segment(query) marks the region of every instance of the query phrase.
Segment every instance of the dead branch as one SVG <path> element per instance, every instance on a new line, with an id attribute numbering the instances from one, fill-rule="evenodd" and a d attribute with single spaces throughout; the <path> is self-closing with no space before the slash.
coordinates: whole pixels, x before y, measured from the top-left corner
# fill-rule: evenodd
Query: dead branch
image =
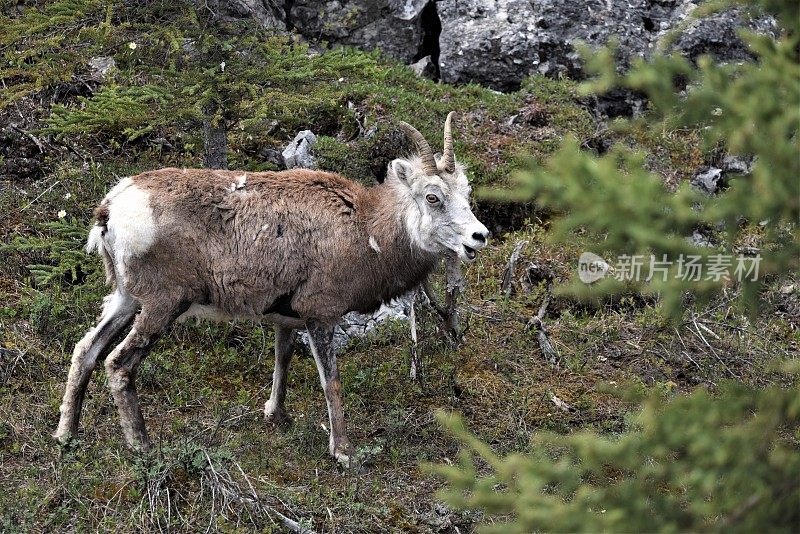
<path id="1" fill-rule="evenodd" d="M 21 128 L 17 125 L 13 123 L 9 124 L 10 128 L 11 128 L 29 139 L 34 142 L 38 149 L 41 154 L 45 153 L 44 152 L 44 146 L 40 139 L 35 136 L 29 132 Z"/>
<path id="2" fill-rule="evenodd" d="M 460 329 L 460 324 L 457 306 L 459 296 L 463 293 L 465 282 L 460 266 L 460 260 L 455 256 L 445 258 L 446 292 L 444 305 L 439 303 L 429 279 L 425 279 L 422 284 L 422 291 L 431 307 L 436 313 L 440 329 L 444 332 L 453 345 L 458 345 L 462 339 L 463 333 Z"/>
<path id="3" fill-rule="evenodd" d="M 445 304 L 445 319 L 446 328 L 451 338 L 456 345 L 460 343 L 462 333 L 460 330 L 460 324 L 457 307 L 457 303 L 459 296 L 463 293 L 465 282 L 461 269 L 459 259 L 454 256 L 450 256 L 445 259 L 445 269 L 447 285 Z"/>
<path id="4" fill-rule="evenodd" d="M 417 380 L 421 385 L 423 381 L 424 377 L 423 361 L 418 352 L 418 341 L 416 317 L 415 309 L 417 300 L 419 296 L 419 289 L 416 289 L 411 300 L 411 307 L 409 315 L 412 342 L 411 347 L 411 353 L 410 376 L 411 380 Z"/>
<path id="5" fill-rule="evenodd" d="M 446 314 L 446 311 L 438 301 L 432 287 L 431 286 L 429 277 L 426 277 L 422 284 L 422 287 L 424 294 L 428 301 L 430 305 L 443 319 Z"/>
<path id="6" fill-rule="evenodd" d="M 548 330 L 543 320 L 552 297 L 552 284 L 548 282 L 545 298 L 536 315 L 527 323 L 526 328 L 536 328 L 538 332 L 537 336 L 540 349 L 547 360 L 552 366 L 557 366 L 560 359 L 560 355 L 550 341 Z"/>
<path id="7" fill-rule="evenodd" d="M 435 312 L 438 326 L 453 346 L 458 346 L 464 334 L 460 327 L 457 305 L 458 299 L 464 290 L 465 281 L 461 271 L 459 258 L 453 256 L 445 259 L 446 292 L 444 307 L 439 303 L 430 283 L 430 279 L 426 277 L 421 286 L 415 289 L 409 316 L 412 342 L 411 349 L 410 378 L 416 380 L 422 385 L 424 378 L 424 359 L 419 353 L 416 314 L 416 306 L 418 301 L 422 302 L 425 300 Z"/>
<path id="8" fill-rule="evenodd" d="M 513 282 L 516 275 L 516 269 L 521 253 L 524 248 L 528 244 L 528 240 L 519 240 L 516 244 L 504 270 L 501 286 L 501 291 L 505 294 L 506 298 L 510 297 L 514 291 Z"/>
<path id="9" fill-rule="evenodd" d="M 266 503 L 258 494 L 246 474 L 238 463 L 233 462 L 243 477 L 249 488 L 249 492 L 244 490 L 238 482 L 234 480 L 226 468 L 215 468 L 214 464 L 207 452 L 203 450 L 207 463 L 206 468 L 203 472 L 203 477 L 212 491 L 212 508 L 218 494 L 221 500 L 219 513 L 224 514 L 228 511 L 233 511 L 233 504 L 239 505 L 249 514 L 254 513 L 264 515 L 271 520 L 274 516 L 290 531 L 300 534 L 313 534 L 314 531 L 304 527 L 299 523 L 291 519 Z"/>

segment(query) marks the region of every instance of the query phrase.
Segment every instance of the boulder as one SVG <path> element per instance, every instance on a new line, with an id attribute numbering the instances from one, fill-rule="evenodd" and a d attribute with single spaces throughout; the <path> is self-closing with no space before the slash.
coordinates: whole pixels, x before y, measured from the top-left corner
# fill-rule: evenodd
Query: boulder
<path id="1" fill-rule="evenodd" d="M 287 3 L 274 0 L 231 0 L 225 3 L 224 15 L 229 18 L 253 18 L 260 26 L 281 32 L 294 31 L 313 44 L 350 45 L 369 50 L 379 48 L 384 54 L 412 65 L 418 74 L 453 84 L 475 82 L 500 91 L 516 91 L 526 76 L 537 73 L 553 77 L 565 76 L 580 80 L 586 76 L 583 64 L 573 45 L 579 40 L 595 48 L 606 45 L 612 37 L 618 41 L 618 60 L 621 69 L 625 69 L 635 57 L 649 57 L 655 50 L 676 51 L 693 60 L 706 53 L 722 61 L 740 61 L 752 58 L 746 45 L 736 34 L 740 28 L 776 35 L 778 30 L 775 20 L 769 17 L 750 19 L 734 8 L 697 21 L 687 17 L 702 0 L 474 0 L 296 0 Z M 610 116 L 635 114 L 642 107 L 644 98 L 623 90 L 599 103 L 600 113 Z M 665 36 L 679 26 L 681 31 L 667 46 Z"/>
<path id="2" fill-rule="evenodd" d="M 335 328 L 333 342 L 334 349 L 338 350 L 346 346 L 350 339 L 367 336 L 382 323 L 390 319 L 408 321 L 412 304 L 413 292 L 408 293 L 387 303 L 382 304 L 380 308 L 373 313 L 367 314 L 352 312 L 345 314 Z M 309 347 L 308 333 L 303 330 L 298 336 L 301 343 Z"/>
<path id="3" fill-rule="evenodd" d="M 477 82 L 502 91 L 516 90 L 527 75 L 538 73 L 553 77 L 566 76 L 581 80 L 585 75 L 582 62 L 572 45 L 577 41 L 582 41 L 593 47 L 605 46 L 612 37 L 618 41 L 618 59 L 623 69 L 636 57 L 647 57 L 658 47 L 667 32 L 683 22 L 696 4 L 686 0 L 547 0 L 533 2 L 518 0 L 443 0 L 437 4 L 442 28 L 439 44 L 440 52 L 439 66 L 442 82 L 455 83 Z M 693 60 L 702 54 L 710 54 L 723 61 L 742 60 L 750 57 L 745 44 L 735 34 L 742 27 L 762 32 L 776 32 L 775 22 L 771 19 L 745 20 L 737 10 L 729 10 L 707 19 L 689 23 L 670 47 Z"/>
<path id="4" fill-rule="evenodd" d="M 286 11 L 284 6 L 285 2 L 280 2 L 276 0 L 228 0 L 218 3 L 223 20 L 232 21 L 243 19 L 251 19 L 257 22 L 262 28 L 274 31 L 278 33 L 284 33 L 286 30 Z"/>
<path id="5" fill-rule="evenodd" d="M 285 161 L 282 153 L 280 150 L 270 147 L 264 147 L 259 151 L 259 155 L 264 162 L 269 163 L 273 165 L 279 169 L 285 169 Z"/>
<path id="6" fill-rule="evenodd" d="M 775 19 L 770 17 L 765 17 L 750 19 L 745 16 L 738 10 L 733 9 L 698 19 L 691 19 L 687 27 L 681 31 L 674 43 L 669 47 L 669 51 L 676 51 L 693 61 L 702 55 L 709 55 L 720 61 L 745 61 L 754 59 L 746 44 L 738 37 L 737 32 L 743 28 L 758 33 L 776 36 L 780 33 Z"/>
<path id="7" fill-rule="evenodd" d="M 700 173 L 691 180 L 691 184 L 704 192 L 710 194 L 715 194 L 724 185 L 723 181 L 724 177 L 721 168 L 712 167 Z"/>
<path id="8" fill-rule="evenodd" d="M 296 0 L 290 4 L 286 21 L 288 28 L 296 31 L 311 41 L 355 46 L 367 50 L 379 48 L 387 55 L 407 63 L 415 61 L 421 48 L 424 36 L 421 21 L 421 14 L 428 2 L 427 0 Z"/>
<path id="9" fill-rule="evenodd" d="M 316 143 L 317 139 L 315 134 L 309 130 L 305 130 L 298 133 L 292 142 L 283 150 L 282 155 L 285 167 L 288 169 L 299 167 L 299 168 L 316 169 L 316 162 L 311 151 L 311 147 Z"/>

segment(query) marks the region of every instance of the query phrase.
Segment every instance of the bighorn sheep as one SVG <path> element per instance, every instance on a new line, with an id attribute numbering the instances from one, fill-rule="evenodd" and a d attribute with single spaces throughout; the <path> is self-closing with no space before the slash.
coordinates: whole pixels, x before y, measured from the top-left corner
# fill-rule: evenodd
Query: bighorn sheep
<path id="1" fill-rule="evenodd" d="M 275 324 L 275 363 L 271 395 L 264 408 L 266 420 L 276 423 L 289 422 L 285 408 L 286 380 L 294 329 L 307 329 L 327 404 L 330 423 L 329 453 L 347 465 L 353 452 L 345 432 L 336 356 L 331 347 L 333 326 L 348 311 L 367 312 L 418 285 L 434 267 L 439 257 L 450 252 L 469 262 L 487 242 L 488 232 L 472 213 L 469 202 L 470 188 L 462 166 L 455 161 L 449 114 L 444 127 L 444 153 L 437 159 L 421 133 L 406 123 L 399 124 L 418 149 L 419 155 L 390 162 L 385 182 L 369 189 L 333 173 L 303 170 L 252 173 L 248 172 L 166 168 L 123 179 L 108 193 L 95 212 L 96 222 L 89 234 L 87 249 L 100 254 L 114 291 L 106 297 L 98 324 L 76 343 L 55 437 L 63 443 L 76 433 L 85 390 L 97 360 L 105 358 L 105 368 L 126 441 L 130 446 L 146 448 L 150 445 L 134 384 L 139 364 L 165 329 L 178 318 L 197 316 L 216 319 L 246 318 Z M 131 323 L 133 328 L 112 351 L 112 344 Z"/>

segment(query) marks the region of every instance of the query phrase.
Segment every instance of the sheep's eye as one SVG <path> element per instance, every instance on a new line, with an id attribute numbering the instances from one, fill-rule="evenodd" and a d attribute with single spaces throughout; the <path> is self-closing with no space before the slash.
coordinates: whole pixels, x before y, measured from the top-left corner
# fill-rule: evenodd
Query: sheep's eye
<path id="1" fill-rule="evenodd" d="M 440 202 L 440 200 L 436 195 L 432 194 L 427 194 L 426 197 L 427 202 L 431 204 L 435 204 L 439 202 Z"/>

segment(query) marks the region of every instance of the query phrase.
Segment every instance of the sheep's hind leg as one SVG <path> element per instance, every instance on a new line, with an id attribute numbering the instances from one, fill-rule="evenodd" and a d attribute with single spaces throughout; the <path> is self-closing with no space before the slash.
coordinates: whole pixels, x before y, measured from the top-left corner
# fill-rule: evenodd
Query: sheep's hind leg
<path id="1" fill-rule="evenodd" d="M 341 398 L 341 384 L 338 371 L 335 352 L 332 344 L 333 338 L 333 328 L 311 320 L 307 325 L 312 350 L 317 366 L 328 409 L 330 428 L 329 450 L 332 456 L 346 467 L 352 467 L 353 449 L 347 437 Z"/>
<path id="2" fill-rule="evenodd" d="M 60 420 L 53 437 L 63 444 L 77 433 L 81 409 L 88 384 L 98 359 L 103 359 L 109 352 L 113 342 L 131 322 L 137 310 L 137 303 L 133 298 L 118 290 L 106 298 L 99 323 L 84 336 L 76 345 L 74 349 L 63 400 L 60 409 Z"/>
<path id="3" fill-rule="evenodd" d="M 188 305 L 178 304 L 171 307 L 161 306 L 152 308 L 144 304 L 142 310 L 136 318 L 130 332 L 108 357 L 105 363 L 109 386 L 119 413 L 121 427 L 127 444 L 133 448 L 149 449 L 151 445 L 145 426 L 135 382 L 137 372 L 142 359 L 148 354 L 162 333 L 173 323 L 175 319 L 188 309 Z"/>
<path id="4" fill-rule="evenodd" d="M 264 407 L 264 415 L 267 422 L 278 427 L 284 427 L 291 424 L 291 420 L 285 408 L 285 404 L 288 369 L 292 355 L 294 332 L 290 327 L 275 326 L 275 363 L 271 394 Z"/>

